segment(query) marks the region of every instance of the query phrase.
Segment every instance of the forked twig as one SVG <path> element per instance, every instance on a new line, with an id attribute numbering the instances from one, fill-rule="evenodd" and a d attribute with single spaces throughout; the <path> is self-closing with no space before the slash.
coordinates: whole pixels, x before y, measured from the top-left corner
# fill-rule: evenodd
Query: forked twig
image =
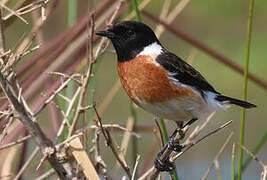
<path id="1" fill-rule="evenodd" d="M 126 163 L 122 160 L 117 151 L 115 145 L 114 147 L 113 141 L 110 134 L 108 130 L 104 129 L 102 124 L 101 119 L 99 115 L 95 106 L 95 104 L 93 107 L 96 114 L 97 115 L 97 119 L 99 123 L 100 128 L 104 137 L 106 141 L 107 147 L 108 145 L 111 149 L 113 153 L 113 154 L 120 164 L 121 166 L 124 170 L 130 179 L 132 178 L 132 176 L 130 172 L 130 169 Z"/>

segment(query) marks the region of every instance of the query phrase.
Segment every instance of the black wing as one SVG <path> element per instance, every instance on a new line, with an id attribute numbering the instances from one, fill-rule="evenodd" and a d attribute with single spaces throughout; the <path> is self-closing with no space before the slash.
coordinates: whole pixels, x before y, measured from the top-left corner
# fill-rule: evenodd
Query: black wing
<path id="1" fill-rule="evenodd" d="M 181 83 L 194 87 L 200 92 L 202 96 L 206 96 L 205 95 L 204 91 L 208 91 L 213 92 L 219 94 L 207 81 L 202 75 L 191 66 L 181 59 L 174 54 L 173 54 L 169 52 L 165 52 L 157 56 L 156 61 L 167 70 L 170 72 L 169 75 L 170 76 Z"/>

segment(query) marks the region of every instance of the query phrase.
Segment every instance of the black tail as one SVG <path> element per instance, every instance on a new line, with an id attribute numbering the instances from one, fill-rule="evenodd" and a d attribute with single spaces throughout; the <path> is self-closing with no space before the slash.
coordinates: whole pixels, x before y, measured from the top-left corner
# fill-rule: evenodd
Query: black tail
<path id="1" fill-rule="evenodd" d="M 231 103 L 229 104 L 233 104 L 246 108 L 252 108 L 256 107 L 256 105 L 240 100 L 236 99 L 221 95 L 218 95 L 215 99 L 222 102 L 225 101 Z"/>

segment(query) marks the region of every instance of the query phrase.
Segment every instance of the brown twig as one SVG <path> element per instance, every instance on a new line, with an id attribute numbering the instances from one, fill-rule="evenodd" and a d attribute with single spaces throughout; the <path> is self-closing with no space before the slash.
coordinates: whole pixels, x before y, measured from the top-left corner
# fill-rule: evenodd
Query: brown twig
<path id="1" fill-rule="evenodd" d="M 95 106 L 95 104 L 93 107 L 96 114 L 97 115 L 97 119 L 99 123 L 99 126 L 106 141 L 107 147 L 108 145 L 111 149 L 113 153 L 113 154 L 120 164 L 121 166 L 124 170 L 130 179 L 131 179 L 132 176 L 130 172 L 130 168 L 128 166 L 125 161 L 122 160 L 117 152 L 116 148 L 113 143 L 113 141 L 110 134 L 108 130 L 104 129 L 102 124 L 101 119 L 99 115 Z"/>
<path id="2" fill-rule="evenodd" d="M 128 131 L 125 131 L 122 139 L 119 151 L 119 156 L 120 156 L 122 160 L 123 158 L 125 162 L 125 158 L 127 151 L 131 136 L 131 133 L 129 133 L 135 129 L 133 129 L 134 127 L 134 120 L 132 116 L 129 116 L 127 121 L 126 124 L 126 129 L 128 129 Z M 116 167 L 115 165 L 116 171 L 120 166 L 120 164 L 118 163 L 116 163 Z"/>
<path id="3" fill-rule="evenodd" d="M 2 146 L 0 146 L 0 150 L 1 150 L 12 147 L 13 146 L 24 142 L 25 141 L 29 140 L 29 139 L 33 136 L 30 135 L 26 136 L 17 140 L 10 143 L 6 144 Z"/>
<path id="4" fill-rule="evenodd" d="M 106 178 L 107 176 L 107 168 L 106 164 L 103 159 L 101 155 L 100 154 L 100 146 L 99 139 L 100 141 L 100 136 L 99 136 L 101 131 L 99 129 L 95 131 L 95 136 L 93 140 L 92 141 L 93 146 L 92 149 L 94 152 L 94 156 L 96 164 L 95 166 L 97 171 L 102 173 Z"/>
<path id="5" fill-rule="evenodd" d="M 137 169 L 138 164 L 140 160 L 140 157 L 142 156 L 138 155 L 137 154 L 137 158 L 134 166 L 133 173 L 133 175 L 131 179 L 131 180 L 135 180 L 135 176 Z"/>
<path id="6" fill-rule="evenodd" d="M 5 128 L 4 129 L 0 138 L 0 144 L 1 144 L 3 139 L 4 139 L 7 134 L 8 129 L 11 124 L 12 123 L 14 118 L 13 117 L 9 118 L 8 116 L 9 120 L 8 123 L 7 123 Z"/>

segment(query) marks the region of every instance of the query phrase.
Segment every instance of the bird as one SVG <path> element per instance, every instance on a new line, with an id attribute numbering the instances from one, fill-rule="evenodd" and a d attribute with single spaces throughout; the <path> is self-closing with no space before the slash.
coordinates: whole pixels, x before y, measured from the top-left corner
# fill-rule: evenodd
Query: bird
<path id="1" fill-rule="evenodd" d="M 179 57 L 165 48 L 161 43 L 151 28 L 147 25 L 143 23 L 135 21 L 118 21 L 105 30 L 96 32 L 96 35 L 106 37 L 111 40 L 117 55 L 117 64 L 118 74 L 122 85 L 126 92 L 133 102 L 145 110 L 157 116 L 157 117 L 175 121 L 178 124 L 182 124 L 185 122 L 193 122 L 208 115 L 214 111 L 221 110 L 225 110 L 232 104 L 246 108 L 252 108 L 257 106 L 254 104 L 234 98 L 226 96 L 217 91 L 198 71 Z"/>

